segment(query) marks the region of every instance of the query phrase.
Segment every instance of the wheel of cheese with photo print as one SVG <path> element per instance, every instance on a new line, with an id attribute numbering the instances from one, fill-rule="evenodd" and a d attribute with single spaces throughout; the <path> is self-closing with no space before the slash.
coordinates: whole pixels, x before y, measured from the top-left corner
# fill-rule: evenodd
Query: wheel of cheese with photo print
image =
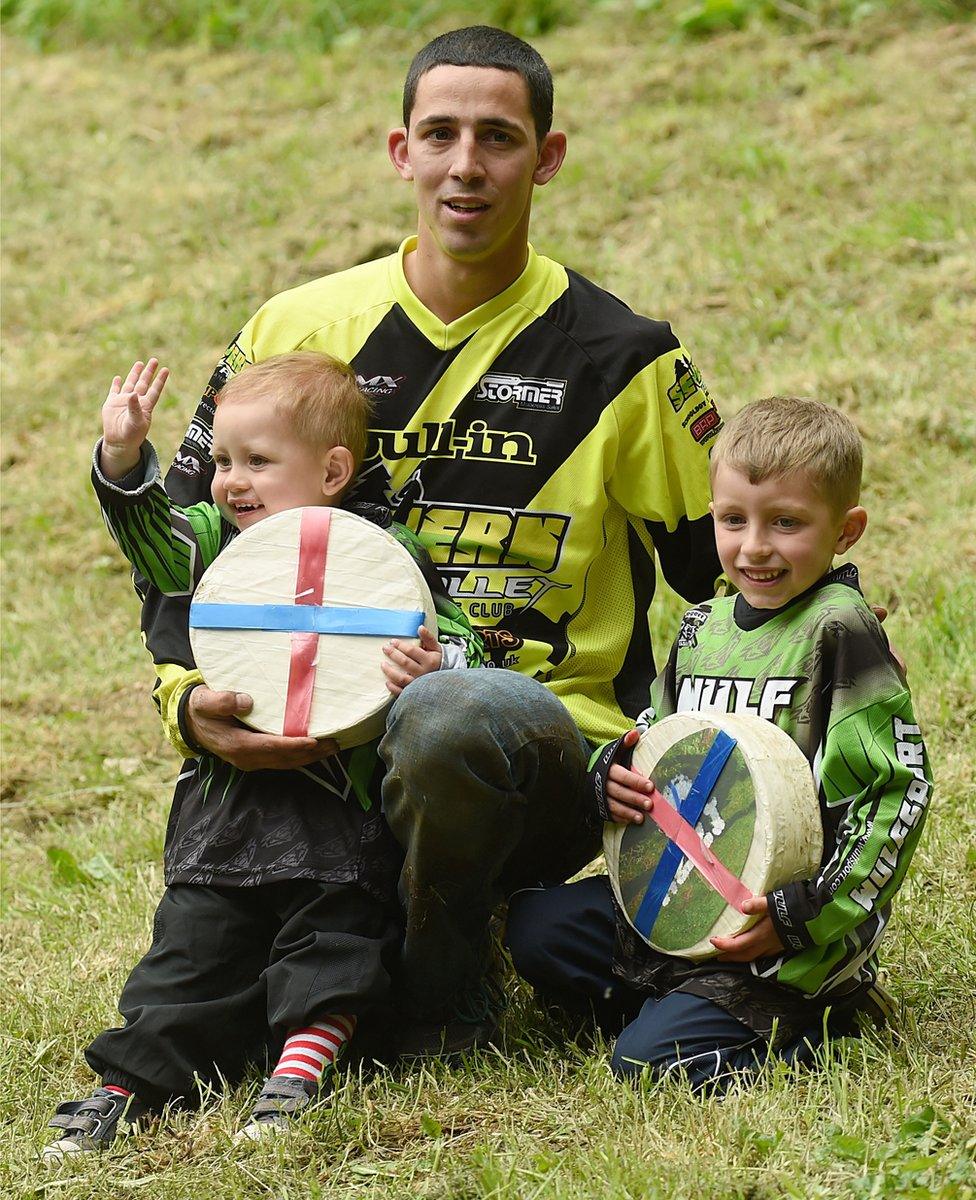
<path id="1" fill-rule="evenodd" d="M 824 846 L 817 793 L 809 763 L 790 737 L 776 726 L 756 716 L 684 713 L 662 719 L 643 734 L 632 756 L 634 769 L 652 779 L 665 800 L 695 829 L 705 847 L 756 896 L 788 882 L 813 877 L 819 866 Z M 641 824 L 606 824 L 604 850 L 613 891 L 622 913 L 644 941 L 657 951 L 690 959 L 705 959 L 718 953 L 708 940 L 715 936 L 733 936 L 756 922 L 756 917 L 745 916 L 725 900 L 647 815 Z"/>
<path id="2" fill-rule="evenodd" d="M 421 623 L 436 634 L 436 611 L 429 589 L 410 553 L 386 530 L 345 510 L 313 507 L 280 512 L 243 531 L 208 568 L 195 591 L 190 612 L 190 639 L 196 663 L 210 689 L 246 692 L 254 699 L 253 709 L 244 720 L 255 729 L 277 734 L 336 738 L 343 747 L 362 744 L 381 734 L 391 699 L 382 671 L 383 645 L 393 637 L 416 644 Z"/>

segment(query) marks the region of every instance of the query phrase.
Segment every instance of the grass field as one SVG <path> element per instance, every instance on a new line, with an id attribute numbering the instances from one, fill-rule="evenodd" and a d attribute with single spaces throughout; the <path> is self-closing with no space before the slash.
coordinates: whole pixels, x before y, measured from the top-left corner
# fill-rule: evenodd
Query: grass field
<path id="1" fill-rule="evenodd" d="M 976 176 L 972 161 L 976 41 L 971 23 L 949 23 L 936 6 L 867 6 L 859 21 L 760 21 L 701 40 L 674 35 L 681 3 L 586 8 L 536 40 L 557 74 L 557 122 L 570 133 L 570 157 L 559 179 L 538 196 L 532 241 L 645 311 L 672 320 L 726 411 L 772 391 L 816 395 L 850 412 L 865 435 L 869 531 L 856 555 L 870 599 L 890 606 L 889 632 L 906 657 L 936 776 L 935 804 L 887 945 L 888 985 L 900 1006 L 899 1034 L 839 1045 L 822 1071 L 793 1078 L 773 1069 L 754 1089 L 703 1102 L 677 1086 L 625 1088 L 610 1079 L 605 1045 L 567 1042 L 523 987 L 516 989 L 501 1048 L 454 1071 L 438 1066 L 343 1079 L 334 1109 L 282 1146 L 241 1157 L 229 1141 L 250 1096 L 244 1089 L 68 1173 L 44 1175 L 34 1157 L 53 1105 L 91 1087 L 79 1050 L 108 1022 L 125 975 L 148 941 L 171 780 L 177 771 L 147 701 L 150 678 L 125 567 L 100 524 L 86 475 L 106 383 L 135 356 L 158 351 L 173 370 L 173 388 L 156 421 L 155 443 L 172 449 L 225 342 L 272 292 L 389 251 L 411 227 L 411 196 L 388 167 L 382 141 L 398 110 L 399 80 L 422 35 L 367 28 L 322 54 L 98 44 L 43 53 L 11 36 L 4 45 L 3 496 L 4 559 L 3 1002 L 0 1190 L 12 1196 L 79 1197 L 558 1197 L 975 1197 L 976 864 L 973 747 L 976 581 Z M 667 596 L 657 609 L 657 641 L 668 639 L 679 601 Z"/>

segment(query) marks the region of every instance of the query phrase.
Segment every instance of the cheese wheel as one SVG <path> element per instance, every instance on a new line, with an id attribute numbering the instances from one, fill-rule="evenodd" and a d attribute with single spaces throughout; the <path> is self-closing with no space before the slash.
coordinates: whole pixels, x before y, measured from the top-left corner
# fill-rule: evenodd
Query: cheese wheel
<path id="1" fill-rule="evenodd" d="M 256 729 L 277 734 L 284 732 L 290 682 L 294 699 L 293 639 L 307 635 L 288 631 L 290 621 L 309 621 L 309 593 L 317 588 L 321 597 L 315 606 L 322 625 L 347 629 L 358 624 L 366 633 L 319 632 L 309 654 L 311 699 L 307 706 L 309 736 L 336 738 L 342 748 L 362 744 L 381 734 L 391 699 L 381 670 L 383 645 L 393 637 L 415 645 L 420 623 L 437 635 L 436 611 L 429 589 L 412 555 L 390 532 L 344 509 L 291 509 L 271 516 L 242 532 L 206 570 L 194 594 L 190 619 L 190 639 L 196 663 L 210 689 L 248 692 L 255 704 L 243 721 Z M 306 575 L 296 604 L 301 554 L 309 554 L 310 524 L 302 525 L 303 513 L 313 514 L 312 521 L 327 520 L 324 572 L 320 565 L 313 581 Z M 238 612 L 262 628 L 234 627 Z M 207 627 L 210 621 L 229 622 L 229 627 Z"/>
<path id="2" fill-rule="evenodd" d="M 789 882 L 814 876 L 824 851 L 818 797 L 808 761 L 789 736 L 773 724 L 752 715 L 682 713 L 665 718 L 644 733 L 633 753 L 634 770 L 651 778 L 667 801 L 680 812 L 704 763 L 712 750 L 711 768 L 721 763 L 721 750 L 729 754 L 712 786 L 703 785 L 709 767 L 700 779 L 697 820 L 687 818 L 710 851 L 756 896 Z M 621 911 L 642 938 L 656 951 L 689 959 L 706 959 L 718 953 L 708 940 L 713 936 L 733 936 L 755 923 L 757 917 L 743 915 L 723 899 L 647 815 L 641 825 L 612 823 L 605 825 L 604 850 L 613 891 Z"/>

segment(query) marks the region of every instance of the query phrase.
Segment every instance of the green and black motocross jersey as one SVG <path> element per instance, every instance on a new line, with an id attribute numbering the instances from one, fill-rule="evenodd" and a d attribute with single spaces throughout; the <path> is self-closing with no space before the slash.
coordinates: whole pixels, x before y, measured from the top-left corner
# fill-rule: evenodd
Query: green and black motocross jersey
<path id="1" fill-rule="evenodd" d="M 501 294 L 447 326 L 428 311 L 407 286 L 401 259 L 416 243 L 408 238 L 398 253 L 280 294 L 263 306 L 238 335 L 214 374 L 167 477 L 167 489 L 180 504 L 190 505 L 209 496 L 212 399 L 227 378 L 247 364 L 295 349 L 320 350 L 352 363 L 377 412 L 355 498 L 386 503 L 426 546 L 450 594 L 484 637 L 491 665 L 514 669 L 543 681 L 566 705 L 586 736 L 601 741 L 626 729 L 645 702 L 654 669 L 647 614 L 655 589 L 655 549 L 668 582 L 691 602 L 712 596 L 720 570 L 708 508 L 708 449 L 721 421 L 696 368 L 667 324 L 643 318 L 579 275 L 531 251 L 523 275 Z M 157 696 L 170 732 L 189 657 L 184 609 L 150 594 L 144 610 L 144 632 L 161 675 Z"/>
<path id="2" fill-rule="evenodd" d="M 825 1001 L 870 986 L 877 974 L 876 950 L 888 923 L 892 899 L 901 885 L 922 830 L 932 787 L 928 760 L 905 681 L 893 659 L 881 626 L 860 593 L 856 568 L 846 564 L 830 572 L 811 589 L 779 610 L 753 610 L 741 596 L 715 600 L 686 612 L 665 668 L 652 687 L 650 708 L 638 719 L 638 729 L 677 711 L 749 713 L 771 721 L 787 732 L 808 758 L 818 788 L 824 835 L 824 853 L 817 877 L 779 887 L 769 894 L 769 914 L 785 949 L 781 955 L 748 964 L 752 976 Z"/>
<path id="3" fill-rule="evenodd" d="M 241 771 L 210 754 L 199 753 L 178 780 L 164 848 L 165 882 L 248 887 L 284 879 L 316 879 L 337 883 L 357 882 L 384 900 L 393 899 L 401 854 L 380 815 L 380 784 L 383 771 L 375 740 L 295 771 Z M 97 445 L 93 458 L 92 480 L 108 530 L 136 570 L 163 594 L 190 596 L 206 568 L 237 534 L 211 501 L 182 508 L 172 502 L 161 482 L 156 454 L 147 442 L 138 468 L 119 481 L 108 481 L 99 471 Z M 351 504 L 349 509 L 389 530 L 411 554 L 424 575 L 434 599 L 445 667 L 482 666 L 482 645 L 461 610 L 447 596 L 423 546 L 414 533 L 392 522 L 388 507 Z M 188 681 L 202 681 L 195 671 Z"/>

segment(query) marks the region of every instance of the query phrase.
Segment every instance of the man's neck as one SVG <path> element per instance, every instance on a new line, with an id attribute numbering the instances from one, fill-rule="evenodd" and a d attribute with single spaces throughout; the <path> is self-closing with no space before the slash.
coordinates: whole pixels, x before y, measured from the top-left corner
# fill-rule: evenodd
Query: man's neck
<path id="1" fill-rule="evenodd" d="M 405 256 L 403 266 L 408 285 L 424 306 L 446 324 L 452 323 L 507 289 L 524 271 L 528 258 L 527 244 L 518 255 L 507 254 L 500 262 L 491 260 L 466 263 L 449 258 L 434 247 L 426 246 L 422 237 L 414 250 Z"/>

